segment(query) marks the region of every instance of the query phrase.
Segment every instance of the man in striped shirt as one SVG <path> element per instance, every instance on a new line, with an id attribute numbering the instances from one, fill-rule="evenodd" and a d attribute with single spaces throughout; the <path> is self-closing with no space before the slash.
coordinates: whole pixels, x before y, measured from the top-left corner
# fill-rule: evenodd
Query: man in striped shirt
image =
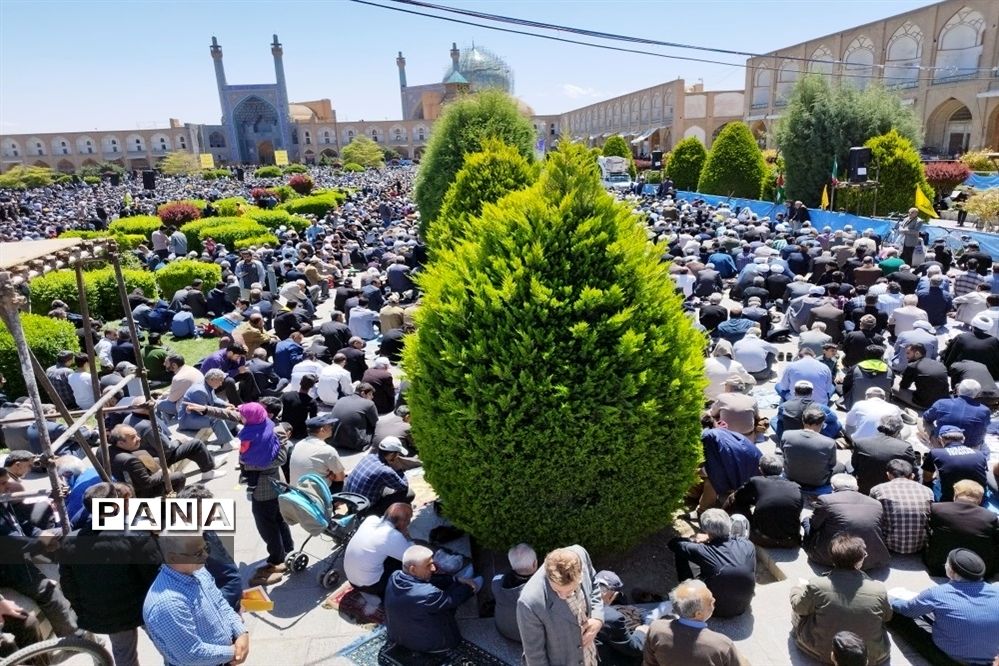
<path id="1" fill-rule="evenodd" d="M 913 480 L 914 469 L 910 462 L 900 459 L 893 459 L 888 462 L 886 468 L 888 481 L 873 487 L 870 492 L 871 497 L 881 502 L 886 520 L 885 542 L 891 552 L 903 554 L 915 553 L 923 549 L 926 539 L 926 526 L 933 497 L 932 490 Z"/>

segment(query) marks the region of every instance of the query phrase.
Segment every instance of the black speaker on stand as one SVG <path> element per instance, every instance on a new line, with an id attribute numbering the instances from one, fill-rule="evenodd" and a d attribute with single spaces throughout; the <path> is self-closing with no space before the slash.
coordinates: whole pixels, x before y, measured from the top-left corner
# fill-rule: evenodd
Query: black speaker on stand
<path id="1" fill-rule="evenodd" d="M 652 169 L 657 170 L 661 170 L 663 167 L 663 151 L 659 150 L 654 150 L 651 155 Z"/>
<path id="2" fill-rule="evenodd" d="M 155 190 L 155 171 L 151 170 L 144 170 L 142 173 L 143 188 L 146 190 Z"/>
<path id="3" fill-rule="evenodd" d="M 236 172 L 236 176 L 237 180 L 241 182 L 244 181 L 245 173 L 243 168 L 239 167 L 237 167 Z"/>
<path id="4" fill-rule="evenodd" d="M 871 149 L 864 147 L 852 147 L 849 154 L 848 175 L 849 182 L 854 183 L 862 183 L 868 181 L 868 168 L 871 158 Z"/>
<path id="5" fill-rule="evenodd" d="M 110 178 L 110 184 L 117 187 L 121 185 L 121 175 L 117 173 L 111 173 Z"/>

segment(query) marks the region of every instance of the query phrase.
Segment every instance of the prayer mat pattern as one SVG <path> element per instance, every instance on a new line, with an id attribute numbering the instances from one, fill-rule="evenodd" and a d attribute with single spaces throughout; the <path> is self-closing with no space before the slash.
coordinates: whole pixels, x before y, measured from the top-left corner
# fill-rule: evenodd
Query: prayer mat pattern
<path id="1" fill-rule="evenodd" d="M 428 657 L 424 660 L 415 659 L 411 656 L 407 656 L 404 662 L 392 656 L 387 648 L 387 634 L 384 628 L 379 628 L 355 641 L 341 650 L 336 654 L 348 659 L 358 666 L 511 666 L 511 665 L 479 647 L 465 640 L 446 658 Z"/>

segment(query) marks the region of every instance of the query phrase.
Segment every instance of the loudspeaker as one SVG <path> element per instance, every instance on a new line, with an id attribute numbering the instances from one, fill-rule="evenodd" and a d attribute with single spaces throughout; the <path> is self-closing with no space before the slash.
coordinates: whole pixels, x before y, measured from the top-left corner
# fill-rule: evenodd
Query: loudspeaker
<path id="1" fill-rule="evenodd" d="M 849 166 L 848 173 L 849 181 L 853 183 L 861 183 L 868 181 L 868 165 L 871 159 L 871 149 L 864 147 L 851 147 L 849 155 Z"/>
<path id="2" fill-rule="evenodd" d="M 652 169 L 658 170 L 662 169 L 663 165 L 663 151 L 657 150 L 652 152 Z"/>
<path id="3" fill-rule="evenodd" d="M 237 168 L 236 171 L 236 176 L 238 181 L 244 181 L 245 173 L 243 168 Z"/>
<path id="4" fill-rule="evenodd" d="M 121 186 L 121 175 L 117 173 L 112 173 L 110 176 L 110 182 L 112 186 Z"/>
<path id="5" fill-rule="evenodd" d="M 144 170 L 142 173 L 143 188 L 147 190 L 155 190 L 155 171 L 151 170 Z"/>

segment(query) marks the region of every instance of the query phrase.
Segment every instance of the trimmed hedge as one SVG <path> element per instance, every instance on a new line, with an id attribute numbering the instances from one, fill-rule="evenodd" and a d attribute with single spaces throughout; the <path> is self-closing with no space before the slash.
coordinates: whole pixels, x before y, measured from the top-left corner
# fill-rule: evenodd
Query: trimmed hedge
<path id="1" fill-rule="evenodd" d="M 308 173 L 308 169 L 305 165 L 296 163 L 292 163 L 285 166 L 282 170 L 284 174 Z"/>
<path id="2" fill-rule="evenodd" d="M 241 249 L 249 247 L 259 247 L 266 244 L 275 247 L 279 244 L 278 238 L 273 234 L 268 233 L 241 239 L 235 242 L 235 249 Z"/>
<path id="3" fill-rule="evenodd" d="M 158 216 L 164 207 L 177 203 L 181 203 L 191 205 L 198 209 L 199 212 L 203 212 L 208 202 L 204 199 L 183 199 L 183 200 L 168 202 L 159 206 L 157 210 L 157 214 Z"/>
<path id="4" fill-rule="evenodd" d="M 178 201 L 165 204 L 159 207 L 157 213 L 161 220 L 166 224 L 177 227 L 197 219 L 201 217 L 201 211 L 193 205 L 188 203 Z"/>
<path id="5" fill-rule="evenodd" d="M 205 290 L 213 288 L 216 283 L 221 281 L 222 277 L 221 267 L 217 264 L 185 259 L 171 262 L 161 269 L 154 273 L 157 284 L 164 298 L 170 299 L 176 291 L 191 284 L 193 280 L 200 279 L 204 281 Z"/>
<path id="6" fill-rule="evenodd" d="M 358 173 L 356 172 L 361 172 L 365 171 L 365 167 L 359 164 L 351 162 L 344 165 L 343 168 L 344 171 Z"/>
<path id="7" fill-rule="evenodd" d="M 281 226 L 285 226 L 293 229 L 298 232 L 304 231 L 310 224 L 309 220 L 305 218 L 291 215 L 287 210 L 275 209 L 267 210 L 254 207 L 248 209 L 244 216 L 258 222 L 271 230 L 276 230 Z"/>
<path id="8" fill-rule="evenodd" d="M 701 172 L 696 191 L 703 193 L 755 199 L 761 194 L 767 170 L 762 153 L 748 126 L 743 121 L 728 123 L 713 142 Z"/>
<path id="9" fill-rule="evenodd" d="M 254 173 L 255 178 L 279 178 L 282 174 L 281 168 L 276 166 L 265 166 L 258 168 Z"/>
<path id="10" fill-rule="evenodd" d="M 288 180 L 288 186 L 298 194 L 304 196 L 309 195 L 314 187 L 314 182 L 311 177 L 306 174 L 295 174 Z"/>
<path id="11" fill-rule="evenodd" d="M 106 231 L 72 230 L 59 234 L 59 238 L 73 238 L 92 239 L 113 238 L 118 244 L 120 249 L 125 250 L 131 250 L 146 242 L 146 237 L 141 235 L 132 234 L 110 233 Z"/>
<path id="12" fill-rule="evenodd" d="M 273 191 L 281 203 L 300 197 L 299 193 L 296 192 L 294 188 L 289 185 L 281 185 L 270 189 Z"/>
<path id="13" fill-rule="evenodd" d="M 111 266 L 84 272 L 84 279 L 91 316 L 106 322 L 123 317 L 124 315 L 117 289 L 114 272 Z M 51 272 L 30 280 L 31 298 L 35 307 L 47 307 L 52 300 L 59 299 L 67 303 L 71 309 L 79 311 L 79 295 L 76 282 L 75 270 L 64 269 Z M 139 269 L 122 269 L 127 293 L 139 287 L 148 298 L 158 298 L 158 291 L 153 272 Z"/>
<path id="14" fill-rule="evenodd" d="M 257 237 L 269 235 L 267 228 L 262 225 L 247 218 L 237 218 L 238 221 L 214 226 L 208 226 L 198 231 L 199 243 L 203 243 L 204 239 L 210 236 L 218 243 L 223 245 L 227 248 L 237 248 L 236 241 Z"/>
<path id="15" fill-rule="evenodd" d="M 665 174 L 674 181 L 674 185 L 677 190 L 690 191 L 696 191 L 697 185 L 707 157 L 707 152 L 702 142 L 695 137 L 687 137 L 679 142 L 670 153 L 665 166 Z"/>
<path id="16" fill-rule="evenodd" d="M 203 180 L 216 180 L 224 178 L 228 178 L 232 176 L 231 172 L 227 169 L 219 168 L 214 169 L 208 169 L 201 171 Z"/>
<path id="17" fill-rule="evenodd" d="M 203 229 L 243 222 L 246 218 L 231 216 L 220 216 L 204 218 L 185 224 L 180 229 L 187 239 L 189 251 L 196 251 L 201 252 L 203 248 L 200 233 Z"/>
<path id="18" fill-rule="evenodd" d="M 437 254 L 418 282 L 425 293 L 415 332 L 406 341 L 402 363 L 411 382 L 407 398 L 427 480 L 439 495 L 450 519 L 489 548 L 507 548 L 511 543 L 530 542 L 541 552 L 565 543 L 583 543 L 593 552 L 622 550 L 670 524 L 696 474 L 701 455 L 700 415 L 704 402 L 704 337 L 685 314 L 666 265 L 660 261 L 664 246 L 650 244 L 642 226 L 628 208 L 603 191 L 597 167 L 585 147 L 564 143 L 547 157 L 546 170 L 536 184 L 485 206 L 465 241 Z M 656 501 L 625 501 L 621 498 L 652 498 Z"/>
<path id="19" fill-rule="evenodd" d="M 212 202 L 212 206 L 215 211 L 216 216 L 223 217 L 237 216 L 241 215 L 246 208 L 250 206 L 249 202 L 244 197 L 229 197 Z"/>
<path id="20" fill-rule="evenodd" d="M 292 214 L 303 215 L 311 214 L 320 217 L 324 216 L 328 212 L 336 208 L 344 202 L 346 198 L 342 193 L 329 191 L 321 194 L 316 194 L 305 197 L 301 197 L 287 202 L 280 205 L 279 208 L 287 211 Z"/>
<path id="21" fill-rule="evenodd" d="M 64 350 L 79 352 L 79 341 L 72 323 L 37 314 L 23 313 L 20 316 L 27 344 L 43 368 L 47 368 L 54 364 L 59 353 Z M 0 367 L 7 382 L 6 391 L 11 400 L 26 395 L 26 387 L 20 370 L 19 359 L 12 335 L 5 326 L 0 326 Z"/>
<path id="22" fill-rule="evenodd" d="M 148 240 L 152 232 L 163 226 L 163 222 L 159 217 L 155 216 L 144 215 L 122 218 L 112 221 L 109 226 L 109 231 L 116 233 L 141 235 Z"/>

